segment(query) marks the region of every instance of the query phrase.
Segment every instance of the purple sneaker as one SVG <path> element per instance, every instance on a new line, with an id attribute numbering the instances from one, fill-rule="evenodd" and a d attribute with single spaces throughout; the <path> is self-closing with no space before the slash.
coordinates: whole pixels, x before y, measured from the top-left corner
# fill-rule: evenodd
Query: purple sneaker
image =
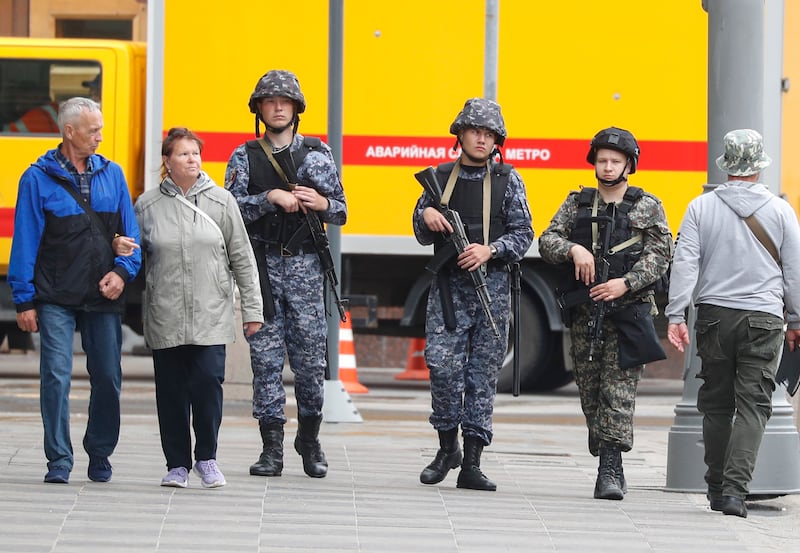
<path id="1" fill-rule="evenodd" d="M 185 488 L 188 486 L 188 470 L 184 467 L 177 467 L 170 470 L 162 480 L 160 486 L 170 487 Z"/>
<path id="2" fill-rule="evenodd" d="M 196 475 L 202 478 L 201 479 L 202 486 L 206 488 L 214 488 L 224 486 L 226 483 L 224 476 L 219 469 L 215 459 L 196 461 L 193 469 Z"/>

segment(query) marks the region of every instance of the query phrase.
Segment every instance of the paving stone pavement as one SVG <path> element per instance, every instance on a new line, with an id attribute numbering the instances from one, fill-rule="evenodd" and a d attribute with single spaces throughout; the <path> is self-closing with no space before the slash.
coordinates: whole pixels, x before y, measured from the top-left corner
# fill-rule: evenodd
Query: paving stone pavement
<path id="1" fill-rule="evenodd" d="M 227 479 L 226 487 L 204 490 L 193 475 L 188 489 L 163 488 L 157 485 L 166 471 L 160 447 L 148 358 L 126 358 L 121 439 L 113 458 L 114 474 L 111 483 L 93 483 L 86 478 L 87 458 L 79 443 L 84 431 L 88 381 L 75 377 L 71 396 L 72 432 L 77 461 L 69 485 L 44 484 L 45 461 L 42 451 L 37 382 L 29 356 L 0 355 L 0 552 L 96 553 L 101 552 L 283 552 L 436 553 L 551 552 L 800 552 L 800 496 L 791 495 L 750 503 L 747 520 L 710 511 L 703 495 L 664 492 L 668 434 L 681 383 L 644 381 L 638 402 L 635 450 L 623 456 L 629 490 L 623 502 L 592 499 L 597 463 L 586 451 L 586 432 L 574 386 L 543 395 L 497 396 L 494 443 L 484 451 L 482 470 L 499 485 L 496 493 L 456 489 L 456 470 L 437 486 L 420 485 L 418 474 L 434 455 L 438 442 L 427 421 L 429 398 L 426 383 L 391 384 L 391 375 L 379 370 L 359 372 L 370 393 L 351 396 L 364 422 L 322 424 L 321 439 L 331 467 L 326 479 L 306 478 L 292 444 L 297 421 L 287 424 L 285 472 L 279 478 L 251 477 L 247 469 L 260 453 L 258 430 L 245 400 L 227 398 L 217 460 Z M 287 411 L 293 415 L 292 391 Z"/>

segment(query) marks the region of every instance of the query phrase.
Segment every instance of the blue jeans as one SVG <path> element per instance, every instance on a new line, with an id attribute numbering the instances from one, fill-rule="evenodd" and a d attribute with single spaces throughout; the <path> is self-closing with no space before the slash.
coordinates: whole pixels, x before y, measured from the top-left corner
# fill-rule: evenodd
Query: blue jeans
<path id="1" fill-rule="evenodd" d="M 78 327 L 81 333 L 82 346 L 86 356 L 90 385 L 90 394 L 87 425 L 83 443 L 84 448 L 90 456 L 109 457 L 118 443 L 120 424 L 121 357 L 121 317 L 119 313 L 81 311 L 52 304 L 38 304 L 37 313 L 40 336 L 40 405 L 44 430 L 44 449 L 48 462 L 48 468 L 61 467 L 71 470 L 74 462 L 69 423 L 69 397 L 72 373 L 74 332 Z"/>

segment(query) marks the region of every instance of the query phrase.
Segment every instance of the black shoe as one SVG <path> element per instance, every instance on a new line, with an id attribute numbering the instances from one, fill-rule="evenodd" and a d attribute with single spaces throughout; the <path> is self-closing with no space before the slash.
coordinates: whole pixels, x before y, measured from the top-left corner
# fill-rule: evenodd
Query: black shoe
<path id="1" fill-rule="evenodd" d="M 597 476 L 593 497 L 597 499 L 616 500 L 623 500 L 624 494 L 618 483 L 617 478 L 612 474 L 602 473 Z"/>
<path id="2" fill-rule="evenodd" d="M 709 500 L 711 511 L 723 511 L 723 503 L 724 499 L 721 494 L 707 494 L 707 499 Z"/>
<path id="3" fill-rule="evenodd" d="M 461 468 L 457 481 L 457 488 L 461 488 L 488 491 L 496 491 L 497 487 L 495 483 L 487 478 L 480 469 L 480 460 L 484 444 L 481 440 L 475 437 L 470 437 L 464 436 L 464 450 Z"/>
<path id="4" fill-rule="evenodd" d="M 57 466 L 48 470 L 44 478 L 44 483 L 54 483 L 67 484 L 69 481 L 70 469 L 62 466 Z"/>
<path id="5" fill-rule="evenodd" d="M 112 467 L 107 457 L 102 457 L 90 456 L 87 474 L 90 480 L 97 482 L 107 482 L 111 480 L 112 474 Z"/>
<path id="6" fill-rule="evenodd" d="M 298 437 L 294 441 L 295 450 L 301 456 L 304 471 L 309 477 L 316 478 L 322 478 L 326 476 L 328 468 L 326 457 L 318 441 L 312 442 L 303 441 Z"/>
<path id="7" fill-rule="evenodd" d="M 720 503 L 721 511 L 726 515 L 735 515 L 743 518 L 747 518 L 747 510 L 744 499 L 732 496 L 723 496 L 721 504 Z"/>
<path id="8" fill-rule="evenodd" d="M 472 465 L 470 466 L 463 466 L 458 476 L 457 483 L 457 488 L 478 490 L 487 491 L 496 491 L 497 487 L 495 483 L 487 478 L 482 472 L 478 466 Z"/>
<path id="9" fill-rule="evenodd" d="M 458 467 L 462 464 L 463 457 L 462 450 L 459 448 L 454 451 L 450 452 L 439 449 L 433 461 L 424 469 L 420 475 L 420 482 L 424 484 L 436 484 L 442 481 L 450 470 Z"/>
<path id="10" fill-rule="evenodd" d="M 618 472 L 622 473 L 621 456 L 621 452 L 617 447 L 601 446 L 599 453 L 599 458 L 598 474 L 594 490 L 594 498 L 598 499 L 617 500 L 622 500 L 624 496 L 624 492 L 621 484 L 618 478 Z"/>
<path id="11" fill-rule="evenodd" d="M 262 451 L 257 462 L 250 466 L 248 474 L 256 476 L 275 477 L 281 476 L 283 467 L 283 458 L 281 454 L 271 449 L 266 449 Z"/>
<path id="12" fill-rule="evenodd" d="M 328 464 L 320 443 L 318 437 L 320 424 L 322 420 L 322 415 L 317 416 L 298 416 L 298 431 L 294 443 L 295 450 L 302 458 L 302 462 L 304 471 L 309 477 L 316 478 L 321 478 L 326 476 L 328 469 Z"/>
<path id="13" fill-rule="evenodd" d="M 284 436 L 284 431 L 282 423 L 267 423 L 259 422 L 260 433 L 262 437 L 263 447 L 262 452 L 257 462 L 250 466 L 249 471 L 250 475 L 258 476 L 273 477 L 281 476 L 284 464 L 283 460 L 284 450 L 283 446 Z"/>

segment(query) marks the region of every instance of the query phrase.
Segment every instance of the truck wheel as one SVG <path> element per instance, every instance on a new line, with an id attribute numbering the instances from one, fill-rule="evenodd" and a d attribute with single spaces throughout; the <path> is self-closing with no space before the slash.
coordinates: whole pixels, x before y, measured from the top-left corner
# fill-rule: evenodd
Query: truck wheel
<path id="1" fill-rule="evenodd" d="M 523 287 L 520 306 L 521 322 L 521 344 L 518 344 L 520 357 L 520 376 L 521 390 L 530 390 L 543 373 L 550 369 L 549 362 L 552 358 L 555 342 L 547 324 L 547 319 L 534 294 Z M 508 348 L 498 380 L 497 388 L 498 392 L 507 393 L 512 391 L 513 362 L 514 346 L 513 341 L 515 320 L 511 319 Z"/>

